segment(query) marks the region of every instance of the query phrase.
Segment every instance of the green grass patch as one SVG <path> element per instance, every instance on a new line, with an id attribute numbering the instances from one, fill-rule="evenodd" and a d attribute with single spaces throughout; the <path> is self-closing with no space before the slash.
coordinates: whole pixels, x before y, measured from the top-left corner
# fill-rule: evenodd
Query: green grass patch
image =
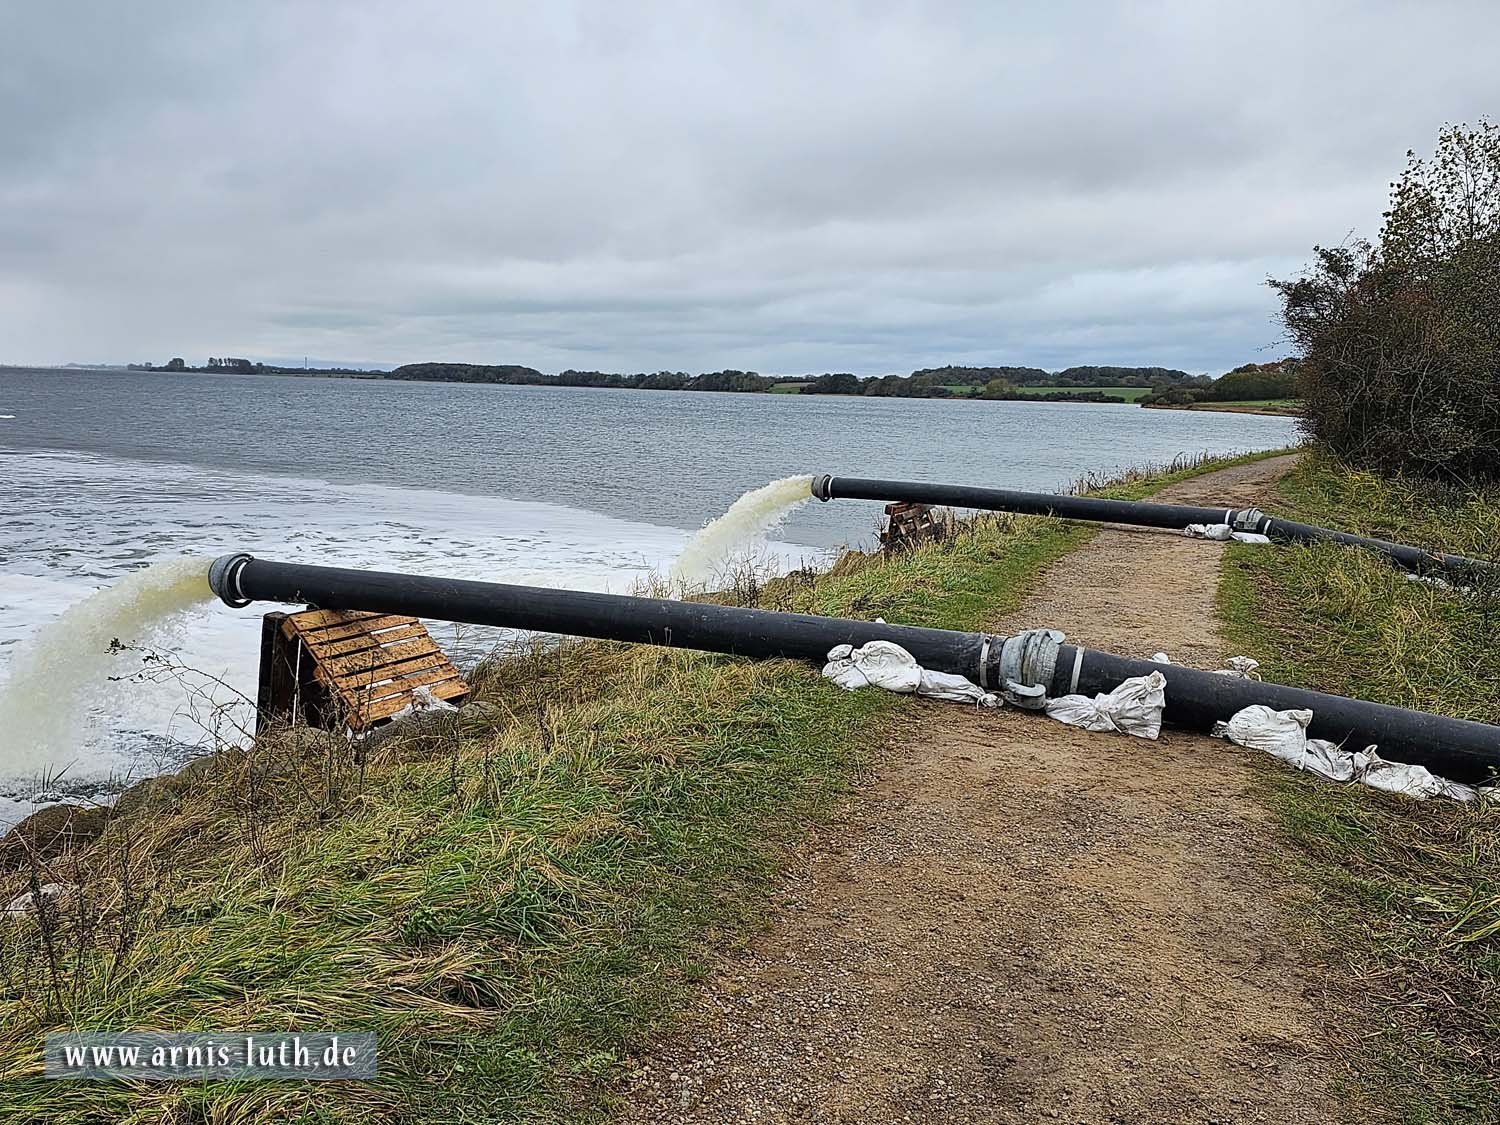
<path id="1" fill-rule="evenodd" d="M 1351 1010 L 1371 1012 L 1371 1027 L 1345 1040 L 1351 1071 L 1360 1075 L 1353 1094 L 1366 1110 L 1406 1122 L 1492 1122 L 1500 1118 L 1500 1062 L 1493 1049 L 1500 1036 L 1500 811 L 1492 802 L 1469 807 L 1448 802 L 1421 803 L 1360 788 L 1334 786 L 1300 773 L 1270 773 L 1265 796 L 1293 840 L 1298 874 L 1324 891 L 1318 913 L 1309 919 L 1352 984 Z M 1500 590 L 1463 593 L 1412 582 L 1375 554 L 1333 546 L 1269 548 L 1232 546 L 1219 600 L 1234 648 L 1260 659 L 1266 679 L 1500 724 Z M 1328 460 L 1307 455 L 1282 483 L 1276 513 L 1326 526 L 1481 557 L 1492 557 L 1500 540 L 1500 494 L 1453 491 L 1350 471 Z"/>

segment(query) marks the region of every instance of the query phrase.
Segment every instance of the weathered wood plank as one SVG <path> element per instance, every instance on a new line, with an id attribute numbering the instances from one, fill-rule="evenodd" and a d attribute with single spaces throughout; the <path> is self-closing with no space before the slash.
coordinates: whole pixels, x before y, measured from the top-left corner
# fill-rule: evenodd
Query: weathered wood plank
<path id="1" fill-rule="evenodd" d="M 373 672 L 395 665 L 403 664 L 420 657 L 436 655 L 446 658 L 431 637 L 425 635 L 412 640 L 386 646 L 376 647 L 344 655 L 332 656 L 316 653 L 319 665 L 333 676 L 340 678 L 356 674 Z"/>
<path id="2" fill-rule="evenodd" d="M 438 650 L 427 654 L 379 668 L 364 671 L 354 670 L 331 676 L 342 687 L 359 688 L 404 676 L 412 672 L 420 672 L 442 666 L 453 668 L 445 655 Z"/>
<path id="3" fill-rule="evenodd" d="M 311 640 L 306 641 L 309 650 L 321 659 L 348 655 L 370 649 L 392 646 L 401 642 L 430 636 L 420 623 L 394 627 L 377 633 L 363 633 L 350 637 L 331 641 Z"/>
<path id="4" fill-rule="evenodd" d="M 304 611 L 291 615 L 295 620 L 296 627 L 301 631 L 306 632 L 331 625 L 339 625 L 380 615 L 371 611 L 315 609 Z"/>
<path id="5" fill-rule="evenodd" d="M 289 618 L 286 627 L 289 635 L 299 635 L 309 642 L 331 642 L 371 633 L 381 630 L 419 623 L 416 618 L 406 615 L 370 615 L 358 620 L 335 622 L 308 629 L 303 629 L 299 622 L 302 615 L 298 614 Z M 334 611 L 308 611 L 319 614 Z"/>
<path id="6" fill-rule="evenodd" d="M 449 666 L 416 671 L 397 680 L 367 685 L 351 690 L 350 698 L 359 700 L 361 706 L 366 706 L 371 702 L 395 695 L 409 695 L 414 688 L 421 686 L 431 687 L 451 681 L 459 683 L 463 682 L 457 670 Z"/>

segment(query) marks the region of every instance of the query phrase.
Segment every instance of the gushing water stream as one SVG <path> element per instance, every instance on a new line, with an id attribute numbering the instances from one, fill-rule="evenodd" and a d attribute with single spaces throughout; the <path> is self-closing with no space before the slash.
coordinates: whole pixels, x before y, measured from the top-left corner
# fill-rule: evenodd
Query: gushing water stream
<path id="1" fill-rule="evenodd" d="M 11 657 L 7 679 L 0 681 L 0 777 L 17 777 L 67 765 L 79 758 L 90 716 L 107 703 L 112 693 L 136 690 L 110 677 L 133 672 L 112 642 L 133 645 L 148 642 L 180 614 L 212 598 L 207 579 L 209 559 L 184 558 L 157 563 L 134 572 L 77 603 L 21 643 Z"/>
<path id="2" fill-rule="evenodd" d="M 811 475 L 781 478 L 744 494 L 721 516 L 708 523 L 692 537 L 672 566 L 669 577 L 683 589 L 700 588 L 723 576 L 723 571 L 738 558 L 751 553 L 764 542 L 767 536 L 793 512 L 811 499 Z"/>

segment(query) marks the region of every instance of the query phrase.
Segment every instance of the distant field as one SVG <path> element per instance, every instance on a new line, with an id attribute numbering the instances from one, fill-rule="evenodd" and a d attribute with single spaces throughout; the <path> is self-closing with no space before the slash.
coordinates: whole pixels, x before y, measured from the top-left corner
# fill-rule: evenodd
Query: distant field
<path id="1" fill-rule="evenodd" d="M 801 383 L 783 383 L 774 385 L 770 390 L 770 393 L 777 394 L 799 394 L 802 388 L 809 384 L 803 382 Z"/>

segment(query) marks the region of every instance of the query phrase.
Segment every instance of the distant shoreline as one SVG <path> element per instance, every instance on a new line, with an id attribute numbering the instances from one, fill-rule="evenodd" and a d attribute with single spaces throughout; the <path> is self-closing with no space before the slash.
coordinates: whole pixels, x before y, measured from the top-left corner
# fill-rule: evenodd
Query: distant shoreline
<path id="1" fill-rule="evenodd" d="M 0 363 L 0 370 L 110 373 L 221 377 L 254 375 L 414 383 L 552 387 L 604 390 L 679 390 L 697 393 L 768 394 L 836 398 L 903 398 L 929 400 L 978 400 L 995 402 L 1072 403 L 1103 405 L 1139 405 L 1150 409 L 1211 411 L 1295 418 L 1301 411 L 1291 403 L 1242 401 L 1174 403 L 1149 403 L 1136 401 L 1150 390 L 1141 387 L 1038 383 L 1011 386 L 999 394 L 986 394 L 979 385 L 944 385 L 924 388 L 921 393 L 869 393 L 857 388 L 808 392 L 809 383 L 833 377 L 767 377 L 748 372 L 726 371 L 693 377 L 679 374 L 675 385 L 647 381 L 653 377 L 605 375 L 570 371 L 550 376 L 526 367 L 434 364 L 407 365 L 389 370 L 264 368 L 256 370 L 222 367 L 148 367 L 121 365 L 89 365 L 29 366 Z M 911 376 L 878 377 L 855 385 L 862 386 L 894 379 L 903 383 L 932 372 L 916 372 Z"/>
<path id="2" fill-rule="evenodd" d="M 1297 417 L 1302 413 L 1297 407 L 1228 402 L 1222 403 L 1202 402 L 1189 404 L 1142 404 L 1145 409 L 1166 410 L 1209 411 L 1252 414 L 1283 417 Z"/>
<path id="3" fill-rule="evenodd" d="M 973 378 L 998 371 L 1023 372 L 1032 377 L 1071 378 L 1074 372 L 1109 372 L 1139 378 L 1142 372 L 1164 372 L 1157 368 L 1071 368 L 1055 373 L 1019 368 L 943 368 L 917 371 L 908 376 L 891 375 L 862 378 L 850 374 L 811 376 L 762 376 L 754 372 L 730 370 L 691 375 L 682 372 L 628 375 L 569 370 L 553 375 L 517 365 L 476 365 L 428 363 L 403 365 L 389 370 L 252 368 L 222 366 L 38 365 L 0 364 L 0 370 L 36 371 L 219 376 L 260 375 L 299 378 L 323 378 L 373 381 L 576 388 L 606 390 L 675 390 L 703 393 L 766 394 L 837 398 L 967 399 L 996 401 L 1130 405 L 1154 389 L 1140 384 L 1027 382 L 1007 385 L 998 390 Z M 937 379 L 967 377 L 964 383 L 940 383 Z M 1190 378 L 1183 371 L 1166 373 L 1175 380 Z"/>

